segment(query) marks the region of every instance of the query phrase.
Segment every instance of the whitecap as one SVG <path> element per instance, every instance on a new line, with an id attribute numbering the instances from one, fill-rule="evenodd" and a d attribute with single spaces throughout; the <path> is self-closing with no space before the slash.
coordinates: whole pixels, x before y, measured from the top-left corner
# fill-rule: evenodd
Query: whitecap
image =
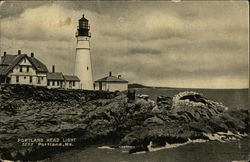
<path id="1" fill-rule="evenodd" d="M 145 154 L 147 152 L 145 151 L 139 151 L 141 152 L 132 153 L 135 154 Z"/>
<path id="2" fill-rule="evenodd" d="M 188 139 L 188 141 L 184 143 L 182 143 L 170 144 L 166 142 L 165 146 L 161 147 L 152 148 L 152 140 L 150 143 L 147 147 L 148 147 L 149 152 L 160 151 L 158 150 L 168 149 L 175 148 L 191 143 L 203 143 L 208 141 L 209 140 L 198 139 L 194 140 Z"/>
<path id="3" fill-rule="evenodd" d="M 128 149 L 135 148 L 135 146 L 119 146 L 119 148 Z"/>
<path id="4" fill-rule="evenodd" d="M 109 146 L 101 146 L 97 148 L 100 149 L 108 149 L 112 150 L 115 149 Z"/>

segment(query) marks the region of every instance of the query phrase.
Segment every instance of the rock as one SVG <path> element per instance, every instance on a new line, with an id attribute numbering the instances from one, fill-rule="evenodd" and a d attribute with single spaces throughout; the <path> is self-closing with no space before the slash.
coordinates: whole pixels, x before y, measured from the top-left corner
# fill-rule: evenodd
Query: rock
<path id="1" fill-rule="evenodd" d="M 144 121 L 144 125 L 147 125 L 145 126 L 150 125 L 164 125 L 164 121 L 159 118 L 155 117 L 150 117 L 152 118 L 149 118 Z"/>
<path id="2" fill-rule="evenodd" d="M 123 137 L 120 143 L 120 145 L 130 146 L 143 145 L 148 145 L 150 141 L 148 139 L 147 141 L 148 129 L 143 127 L 140 127 L 138 128 L 124 136 L 124 139 Z"/>
<path id="3" fill-rule="evenodd" d="M 52 137 L 77 137 L 79 140 L 79 145 L 94 144 L 94 142 L 116 137 L 121 140 L 119 145 L 131 145 L 136 147 L 131 153 L 142 150 L 146 150 L 147 145 L 152 142 L 154 147 L 175 143 L 182 143 L 188 141 L 188 139 L 208 139 L 204 134 L 208 134 L 228 131 L 246 133 L 248 129 L 249 121 L 249 111 L 227 111 L 225 106 L 221 104 L 206 98 L 201 94 L 194 92 L 181 92 L 172 98 L 161 96 L 157 98 L 157 105 L 149 99 L 141 99 L 133 101 L 128 99 L 126 95 L 120 92 L 115 93 L 99 91 L 69 90 L 63 90 L 47 89 L 42 87 L 38 87 L 15 85 L 9 85 L 5 87 L 1 87 L 0 100 L 0 149 L 7 158 L 14 160 L 11 153 L 16 157 L 29 157 L 36 158 L 30 153 L 21 154 L 23 148 L 16 144 L 16 138 L 35 137 L 45 138 Z M 35 151 L 39 154 L 38 148 L 31 148 Z"/>
<path id="4" fill-rule="evenodd" d="M 155 106 L 154 108 L 153 106 L 152 113 L 158 114 L 162 113 L 162 110 L 159 109 L 158 106 Z"/>
<path id="5" fill-rule="evenodd" d="M 144 100 L 137 100 L 135 104 L 135 106 L 134 111 L 147 112 L 151 111 L 152 109 L 151 105 L 148 101 Z"/>
<path id="6" fill-rule="evenodd" d="M 212 121 L 211 119 L 208 124 L 209 124 L 209 125 L 213 130 L 212 134 L 213 133 L 218 132 L 227 132 L 228 128 L 226 124 L 222 122 L 221 121 L 219 117 L 214 117 Z"/>
<path id="7" fill-rule="evenodd" d="M 89 133 L 90 134 L 94 137 L 99 136 L 106 136 L 114 132 L 116 128 L 112 123 L 107 120 L 103 120 L 97 119 L 98 120 L 94 120 L 87 129 L 87 130 Z"/>
<path id="8" fill-rule="evenodd" d="M 158 96 L 157 99 L 157 105 L 161 108 L 168 110 L 170 110 L 172 106 L 172 104 L 173 102 L 171 97 L 163 96 Z"/>

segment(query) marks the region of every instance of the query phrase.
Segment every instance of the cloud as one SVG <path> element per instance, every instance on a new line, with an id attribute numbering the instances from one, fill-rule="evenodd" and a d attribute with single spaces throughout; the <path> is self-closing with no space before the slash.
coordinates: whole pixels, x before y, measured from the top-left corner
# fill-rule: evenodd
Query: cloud
<path id="1" fill-rule="evenodd" d="M 10 39 L 29 40 L 52 40 L 67 41 L 71 40 L 71 36 L 74 31 L 74 25 L 76 24 L 71 23 L 71 18 L 66 15 L 70 15 L 69 14 L 73 16 L 73 12 L 69 10 L 63 8 L 57 5 L 47 5 L 36 8 L 25 10 L 20 16 L 16 17 L 11 17 L 3 19 L 1 27 L 2 36 Z"/>
<path id="2" fill-rule="evenodd" d="M 157 54 L 156 55 L 161 53 L 161 51 L 159 50 L 147 48 L 134 48 L 130 49 L 128 53 L 131 54 L 155 54 L 153 55 Z"/>
<path id="3" fill-rule="evenodd" d="M 68 26 L 71 25 L 71 18 L 69 17 L 64 20 L 60 20 L 56 25 L 55 23 L 55 26 L 60 27 Z"/>

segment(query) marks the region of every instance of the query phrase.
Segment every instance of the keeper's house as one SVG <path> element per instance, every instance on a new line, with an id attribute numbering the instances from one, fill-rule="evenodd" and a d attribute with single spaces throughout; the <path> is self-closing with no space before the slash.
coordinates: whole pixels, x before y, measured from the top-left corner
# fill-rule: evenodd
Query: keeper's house
<path id="1" fill-rule="evenodd" d="M 46 66 L 44 64 L 34 57 L 34 53 L 33 53 L 29 56 L 25 54 L 21 54 L 21 50 L 18 50 L 18 54 L 16 55 L 10 55 L 5 52 L 4 51 L 4 55 L 1 57 L 0 68 L 0 83 L 13 84 L 23 84 L 32 85 L 43 86 L 47 86 L 47 76 L 48 70 Z"/>
<path id="2" fill-rule="evenodd" d="M 80 81 L 78 77 L 77 76 L 69 75 L 65 75 L 64 76 L 62 72 L 55 72 L 55 66 L 52 67 L 52 72 L 49 72 L 45 64 L 44 64 L 36 58 L 34 57 L 34 53 L 33 53 L 29 56 L 26 54 L 21 54 L 21 50 L 18 50 L 18 54 L 16 55 L 10 55 L 5 52 L 4 51 L 4 55 L 1 57 L 0 66 L 0 84 L 22 84 L 29 85 L 42 86 L 50 88 L 56 88 L 75 89 L 79 89 L 80 87 Z"/>
<path id="3" fill-rule="evenodd" d="M 105 77 L 95 81 L 94 84 L 94 88 L 95 90 L 112 91 L 127 91 L 128 89 L 128 81 L 125 80 L 121 78 L 121 75 L 118 75 L 118 77 L 114 76 L 113 77 L 111 72 L 109 72 L 109 76 Z"/>

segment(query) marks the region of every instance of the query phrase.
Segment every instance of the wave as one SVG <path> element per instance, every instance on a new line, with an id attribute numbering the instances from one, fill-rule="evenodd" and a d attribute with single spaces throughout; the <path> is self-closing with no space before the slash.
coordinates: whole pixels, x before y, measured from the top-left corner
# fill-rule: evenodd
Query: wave
<path id="1" fill-rule="evenodd" d="M 136 152 L 136 154 L 140 154 L 148 152 L 153 152 L 165 149 L 170 149 L 175 148 L 186 145 L 192 143 L 202 143 L 210 141 L 229 142 L 227 141 L 242 139 L 244 137 L 249 136 L 246 133 L 242 134 L 241 134 L 238 132 L 234 133 L 230 131 L 226 132 L 219 132 L 212 134 L 207 133 L 203 133 L 209 140 L 200 139 L 196 139 L 194 140 L 188 139 L 188 141 L 183 143 L 170 144 L 166 142 L 165 146 L 161 147 L 151 147 L 153 146 L 153 142 L 151 140 L 147 148 L 149 150 L 145 151 Z"/>
<path id="2" fill-rule="evenodd" d="M 108 146 L 101 146 L 97 148 L 100 149 L 107 149 L 114 150 L 115 148 Z"/>
<path id="3" fill-rule="evenodd" d="M 160 151 L 158 150 L 169 149 L 179 147 L 187 144 L 194 143 L 202 143 L 210 141 L 208 140 L 198 139 L 194 140 L 188 139 L 188 141 L 184 143 L 182 143 L 170 144 L 166 142 L 165 146 L 161 147 L 159 147 L 153 148 L 152 145 L 153 144 L 151 140 L 150 145 L 149 143 L 148 148 L 149 152 Z"/>
<path id="4" fill-rule="evenodd" d="M 234 133 L 230 131 L 226 132 L 218 132 L 213 134 L 209 133 L 204 133 L 202 134 L 209 138 L 209 140 L 213 141 L 226 142 L 228 141 L 242 139 L 244 137 L 249 136 L 246 133 L 242 134 L 241 134 L 238 132 Z"/>
<path id="5" fill-rule="evenodd" d="M 234 132 L 229 131 L 227 132 L 218 132 L 213 134 L 211 133 L 203 133 L 204 136 L 208 137 L 208 140 L 201 139 L 197 139 L 193 140 L 189 139 L 188 140 L 187 142 L 181 143 L 170 144 L 166 142 L 165 146 L 159 147 L 153 147 L 153 143 L 151 140 L 148 146 L 143 150 L 132 153 L 135 154 L 142 154 L 148 152 L 153 152 L 165 149 L 170 149 L 175 148 L 189 144 L 194 143 L 202 143 L 210 141 L 228 142 L 228 141 L 241 139 L 244 137 L 248 136 L 246 133 L 242 134 L 241 134 L 238 132 L 232 133 Z M 116 149 L 114 147 L 106 146 L 101 146 L 97 148 L 100 149 L 108 149 L 112 150 Z M 117 148 L 124 149 L 133 149 L 137 147 L 133 146 L 120 146 Z M 130 151 L 124 150 L 121 152 L 126 153 Z"/>
<path id="6" fill-rule="evenodd" d="M 1 162 L 13 162 L 15 161 L 8 160 L 4 160 L 0 159 Z"/>

